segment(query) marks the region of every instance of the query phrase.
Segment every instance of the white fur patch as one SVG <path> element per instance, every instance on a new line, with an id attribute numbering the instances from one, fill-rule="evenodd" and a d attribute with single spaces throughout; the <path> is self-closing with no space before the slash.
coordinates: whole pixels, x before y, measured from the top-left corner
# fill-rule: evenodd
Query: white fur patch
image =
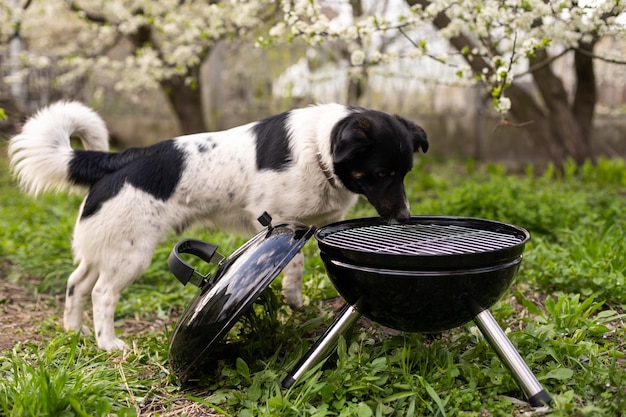
<path id="1" fill-rule="evenodd" d="M 70 144 L 70 136 L 78 134 L 86 150 L 108 151 L 108 132 L 102 119 L 94 111 L 78 102 L 58 102 L 40 111 L 26 122 L 21 133 L 10 140 L 8 150 L 11 168 L 13 172 L 18 179 L 20 187 L 27 192 L 34 195 L 51 190 L 69 190 L 74 187 L 68 180 L 68 166 L 73 154 Z"/>

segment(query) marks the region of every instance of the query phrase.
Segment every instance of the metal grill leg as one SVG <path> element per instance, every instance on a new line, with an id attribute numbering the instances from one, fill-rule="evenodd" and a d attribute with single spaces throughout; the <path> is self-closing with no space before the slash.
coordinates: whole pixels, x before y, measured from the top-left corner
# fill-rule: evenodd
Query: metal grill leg
<path id="1" fill-rule="evenodd" d="M 543 388 L 508 338 L 502 330 L 489 311 L 485 309 L 474 317 L 473 320 L 481 331 L 504 365 L 508 368 L 519 387 L 521 388 L 530 404 L 534 407 L 542 406 L 551 403 L 551 398 L 547 391 Z"/>
<path id="2" fill-rule="evenodd" d="M 282 388 L 289 388 L 308 370 L 314 366 L 321 360 L 328 356 L 333 348 L 335 348 L 340 335 L 353 326 L 361 315 L 352 305 L 346 304 L 329 327 L 291 372 L 282 380 Z"/>

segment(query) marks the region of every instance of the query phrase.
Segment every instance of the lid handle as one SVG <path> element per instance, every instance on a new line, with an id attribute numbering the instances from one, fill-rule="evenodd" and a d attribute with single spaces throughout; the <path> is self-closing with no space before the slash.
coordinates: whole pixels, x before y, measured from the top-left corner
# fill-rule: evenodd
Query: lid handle
<path id="1" fill-rule="evenodd" d="M 267 227 L 271 230 L 272 228 L 271 224 L 272 218 L 266 211 L 264 211 L 261 216 L 259 216 L 257 220 L 262 226 Z"/>
<path id="2" fill-rule="evenodd" d="M 198 272 L 190 265 L 181 258 L 179 254 L 186 253 L 196 256 L 208 263 L 210 262 L 218 264 L 225 258 L 217 251 L 218 246 L 196 239 L 187 238 L 177 243 L 172 250 L 168 259 L 168 266 L 170 270 L 184 286 L 189 282 L 201 288 L 207 284 L 209 278 L 209 274 L 203 275 Z"/>

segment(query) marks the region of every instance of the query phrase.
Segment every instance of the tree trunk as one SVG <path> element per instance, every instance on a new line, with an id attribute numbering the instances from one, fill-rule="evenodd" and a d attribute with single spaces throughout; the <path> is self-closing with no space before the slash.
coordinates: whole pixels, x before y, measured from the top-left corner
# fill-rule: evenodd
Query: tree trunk
<path id="1" fill-rule="evenodd" d="M 524 89 L 514 84 L 507 89 L 507 94 L 514 104 L 509 112 L 513 120 L 518 123 L 525 125 L 519 129 L 524 129 L 536 149 L 536 153 L 543 153 L 561 170 L 566 157 L 563 152 L 563 148 L 560 145 L 560 141 L 555 140 L 555 135 L 559 135 L 558 129 L 555 134 L 551 121 L 551 115 L 545 112 L 536 102 L 532 95 Z"/>
<path id="2" fill-rule="evenodd" d="M 203 110 L 199 76 L 201 63 L 187 69 L 185 76 L 175 76 L 171 78 L 162 80 L 159 83 L 178 121 L 183 134 L 198 133 L 206 131 L 206 124 Z M 146 25 L 138 28 L 137 32 L 128 37 L 136 48 L 139 48 L 146 44 L 158 45 L 158 41 L 154 38 L 154 32 L 151 26 Z M 193 77 L 197 81 L 191 86 L 184 81 L 189 76 Z"/>
<path id="3" fill-rule="evenodd" d="M 596 82 L 592 57 L 593 49 L 599 39 L 594 37 L 593 41 L 586 43 L 581 43 L 576 51 L 574 56 L 577 81 L 577 87 L 575 93 L 573 106 L 572 110 L 581 130 L 582 135 L 582 139 L 589 152 L 588 157 L 595 163 L 596 159 L 591 150 L 591 142 L 595 105 L 597 101 L 597 95 Z"/>
<path id="4" fill-rule="evenodd" d="M 347 104 L 359 105 L 362 97 L 365 95 L 368 83 L 367 80 L 368 76 L 366 66 L 363 71 L 359 76 L 349 76 L 349 80 L 347 92 Z M 352 16 L 355 21 L 362 16 L 364 12 L 363 7 L 362 0 L 350 0 L 350 4 L 352 9 Z M 344 52 L 348 61 L 350 61 L 350 54 L 347 49 Z M 357 39 L 356 41 L 361 48 L 361 40 Z"/>
<path id="5" fill-rule="evenodd" d="M 177 76 L 159 81 L 160 86 L 173 110 L 184 134 L 207 131 L 202 102 L 199 73 L 201 64 L 188 68 L 185 76 Z M 158 46 L 159 44 L 158 36 L 155 36 L 154 29 L 150 24 L 145 24 L 138 27 L 136 31 L 126 35 L 127 38 L 137 50 L 146 45 L 152 45 L 158 54 L 162 53 Z M 70 9 L 92 22 L 103 26 L 110 24 L 105 16 L 99 13 L 88 12 L 71 0 L 69 4 Z M 190 75 L 195 81 L 192 85 L 188 85 L 185 81 Z M 210 51 L 206 51 L 201 58 L 201 63 Z M 135 14 L 143 14 L 140 8 Z M 25 9 L 32 1 L 28 0 Z"/>
<path id="6" fill-rule="evenodd" d="M 529 68 L 535 68 L 532 72 L 533 79 L 543 102 L 543 106 L 528 92 L 515 84 L 509 87 L 505 93 L 511 100 L 512 104 L 510 114 L 514 122 L 522 124 L 539 152 L 545 153 L 558 168 L 562 168 L 566 159 L 571 158 L 579 165 L 588 159 L 595 161 L 591 145 L 591 137 L 593 121 L 593 112 L 597 98 L 592 53 L 598 38 L 586 43 L 581 43 L 575 53 L 576 90 L 571 104 L 561 79 L 552 70 L 548 61 L 549 57 L 545 49 L 538 50 L 535 57 L 529 59 Z M 473 39 L 461 33 L 450 40 L 451 46 L 460 51 L 466 47 L 471 50 L 478 45 Z M 481 57 L 476 57 L 468 63 L 474 73 L 479 74 L 485 69 L 492 70 Z M 439 13 L 432 23 L 439 29 L 447 27 L 451 20 L 443 13 Z M 431 2 L 426 0 L 405 0 L 411 6 L 419 4 L 425 7 Z"/>
<path id="7" fill-rule="evenodd" d="M 197 85 L 186 85 L 184 76 L 176 76 L 169 79 L 165 79 L 160 82 L 161 87 L 165 94 L 178 120 L 183 134 L 199 133 L 207 131 L 203 110 L 201 88 Z M 199 71 L 199 67 L 194 67 L 195 77 Z"/>
<path id="8" fill-rule="evenodd" d="M 529 58 L 530 68 L 537 67 L 532 73 L 534 82 L 542 98 L 549 117 L 549 129 L 556 147 L 560 149 L 560 153 L 553 155 L 553 161 L 560 164 L 568 157 L 573 158 L 576 163 L 580 165 L 591 155 L 590 139 L 586 136 L 590 133 L 592 114 L 585 114 L 584 120 L 579 120 L 569 103 L 568 96 L 561 79 L 556 76 L 549 65 L 542 65 L 549 57 L 545 49 L 539 49 L 534 57 Z M 593 108 L 595 101 L 595 94 L 591 103 L 580 103 L 581 109 Z M 577 84 L 577 90 L 586 89 Z M 588 68 L 581 68 L 582 72 Z M 591 60 L 588 64 L 592 66 Z"/>

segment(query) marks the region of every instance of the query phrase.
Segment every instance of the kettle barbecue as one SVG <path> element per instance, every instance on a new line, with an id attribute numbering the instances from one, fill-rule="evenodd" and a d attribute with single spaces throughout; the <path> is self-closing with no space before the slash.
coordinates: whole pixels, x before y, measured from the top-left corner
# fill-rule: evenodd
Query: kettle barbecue
<path id="1" fill-rule="evenodd" d="M 531 405 L 540 406 L 551 402 L 551 397 L 538 381 L 488 310 L 507 290 L 521 263 L 524 247 L 530 236 L 524 228 L 490 220 L 465 217 L 439 216 L 413 216 L 406 224 L 388 224 L 379 218 L 366 218 L 337 222 L 318 229 L 297 223 L 271 224 L 271 218 L 266 213 L 260 219 L 266 228 L 226 259 L 217 254 L 215 246 L 205 242 L 187 239 L 180 242 L 173 249 L 168 262 L 171 270 L 183 283 L 194 282 L 201 288 L 201 292 L 192 303 L 178 323 L 170 340 L 170 364 L 182 382 L 194 378 L 210 360 L 228 348 L 223 338 L 306 242 L 315 235 L 326 271 L 332 283 L 347 303 L 329 327 L 282 382 L 284 389 L 293 386 L 304 373 L 329 354 L 334 348 L 339 337 L 352 326 L 361 315 L 390 328 L 410 332 L 432 332 L 453 328 L 473 320 L 503 363 L 508 369 Z M 180 253 L 189 253 L 207 262 L 218 260 L 219 266 L 214 276 L 201 276 L 181 258 Z"/>

